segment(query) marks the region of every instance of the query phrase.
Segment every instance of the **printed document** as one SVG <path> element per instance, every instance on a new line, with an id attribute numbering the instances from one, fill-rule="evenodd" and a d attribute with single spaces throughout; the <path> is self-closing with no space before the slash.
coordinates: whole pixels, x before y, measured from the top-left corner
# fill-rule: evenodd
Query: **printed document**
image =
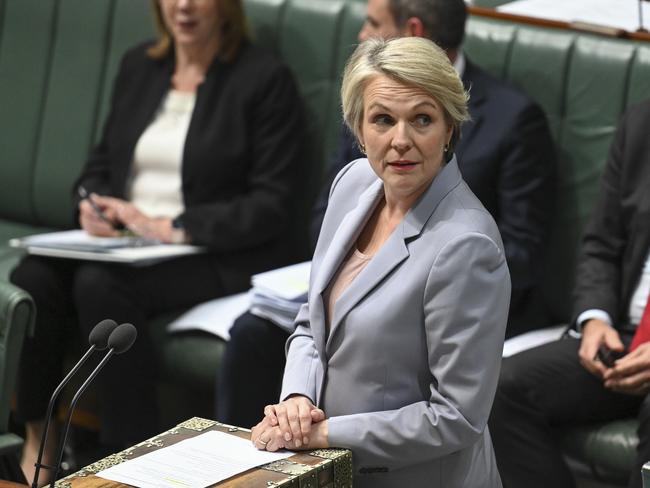
<path id="1" fill-rule="evenodd" d="M 301 306 L 307 299 L 311 262 L 304 262 L 257 274 L 252 277 L 252 289 L 247 293 L 242 293 L 215 299 L 197 305 L 179 317 L 167 327 L 169 332 L 176 332 L 190 330 L 201 330 L 216 335 L 225 340 L 229 340 L 229 331 L 236 319 L 245 312 L 249 311 L 254 315 L 267 319 L 291 333 L 294 329 L 294 320 Z"/>
<path id="2" fill-rule="evenodd" d="M 99 472 L 98 477 L 142 488 L 202 488 L 212 485 L 255 467 L 292 456 L 293 452 L 285 451 L 274 453 L 257 450 L 250 441 L 224 432 L 209 431 L 195 437 L 181 441 L 173 445 L 154 451 Z"/>

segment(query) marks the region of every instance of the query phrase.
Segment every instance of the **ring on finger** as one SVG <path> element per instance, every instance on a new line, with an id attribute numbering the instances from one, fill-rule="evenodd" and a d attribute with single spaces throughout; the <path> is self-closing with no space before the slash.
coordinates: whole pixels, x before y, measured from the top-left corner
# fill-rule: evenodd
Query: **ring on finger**
<path id="1" fill-rule="evenodd" d="M 264 446 L 265 446 L 270 442 L 268 441 L 263 441 L 260 436 L 260 438 L 257 439 L 258 442 Z"/>

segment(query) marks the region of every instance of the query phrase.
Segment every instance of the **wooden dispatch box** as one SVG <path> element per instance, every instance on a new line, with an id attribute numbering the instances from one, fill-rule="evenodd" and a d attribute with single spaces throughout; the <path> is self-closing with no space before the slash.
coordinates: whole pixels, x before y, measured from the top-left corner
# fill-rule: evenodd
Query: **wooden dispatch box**
<path id="1" fill-rule="evenodd" d="M 351 451 L 344 449 L 323 449 L 297 453 L 289 458 L 249 470 L 212 486 L 222 488 L 268 488 L 272 487 L 293 488 L 352 488 L 352 460 Z M 55 488 L 125 488 L 130 486 L 95 476 L 95 473 L 150 452 L 210 430 L 225 432 L 250 440 L 250 430 L 219 423 L 215 421 L 194 417 L 165 432 L 125 450 L 102 459 L 56 482 Z"/>

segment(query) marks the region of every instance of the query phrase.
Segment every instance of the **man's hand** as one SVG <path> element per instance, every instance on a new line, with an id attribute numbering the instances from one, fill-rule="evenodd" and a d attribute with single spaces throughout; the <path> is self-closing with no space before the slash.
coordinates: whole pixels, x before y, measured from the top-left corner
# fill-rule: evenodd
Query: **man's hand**
<path id="1" fill-rule="evenodd" d="M 591 319 L 584 324 L 582 334 L 582 339 L 579 351 L 580 364 L 593 374 L 599 377 L 603 377 L 608 368 L 597 358 L 598 349 L 602 345 L 613 351 L 624 351 L 624 346 L 617 331 L 607 323 L 597 319 Z"/>
<path id="2" fill-rule="evenodd" d="M 615 365 L 604 372 L 605 387 L 619 392 L 642 395 L 647 394 L 650 388 L 650 343 L 643 343 L 632 352 L 620 359 L 616 361 Z"/>

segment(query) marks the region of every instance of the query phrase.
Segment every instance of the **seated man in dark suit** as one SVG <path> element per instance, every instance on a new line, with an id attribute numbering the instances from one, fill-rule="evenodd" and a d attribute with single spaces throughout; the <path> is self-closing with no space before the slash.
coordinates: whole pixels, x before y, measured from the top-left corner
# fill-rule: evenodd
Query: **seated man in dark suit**
<path id="1" fill-rule="evenodd" d="M 577 270 L 572 328 L 563 339 L 505 358 L 489 424 L 504 487 L 543 487 L 564 488 L 575 487 L 575 482 L 554 436 L 555 429 L 582 423 L 612 420 L 637 415 L 640 421 L 637 459 L 628 487 L 641 488 L 641 466 L 650 459 L 650 344 L 650 309 L 647 305 L 650 287 L 650 150 L 647 140 L 647 128 L 650 123 L 650 101 L 629 110 L 622 122 L 613 143 L 603 176 L 598 200 L 584 235 Z M 611 364 L 607 357 L 599 354 L 599 348 L 625 355 Z"/>
<path id="2" fill-rule="evenodd" d="M 555 158 L 551 136 L 542 110 L 525 95 L 494 78 L 470 61 L 461 49 L 467 15 L 464 0 L 368 0 L 367 18 L 359 34 L 359 41 L 372 37 L 420 36 L 429 38 L 445 49 L 470 93 L 469 110 L 472 120 L 463 125 L 460 139 L 455 150 L 463 178 L 495 219 L 503 239 L 512 283 L 512 294 L 507 336 L 512 336 L 548 324 L 540 303 L 538 286 L 543 262 L 544 238 L 547 233 L 553 201 Z M 270 322 L 247 313 L 240 317 L 232 328 L 217 386 L 217 418 L 221 421 L 248 427 L 256 424 L 263 406 L 277 400 L 284 362 L 284 343 L 288 335 Z M 350 132 L 343 130 L 338 153 L 332 163 L 323 190 L 312 215 L 311 236 L 314 246 L 326 207 L 330 185 L 338 171 L 349 162 L 362 156 Z"/>

